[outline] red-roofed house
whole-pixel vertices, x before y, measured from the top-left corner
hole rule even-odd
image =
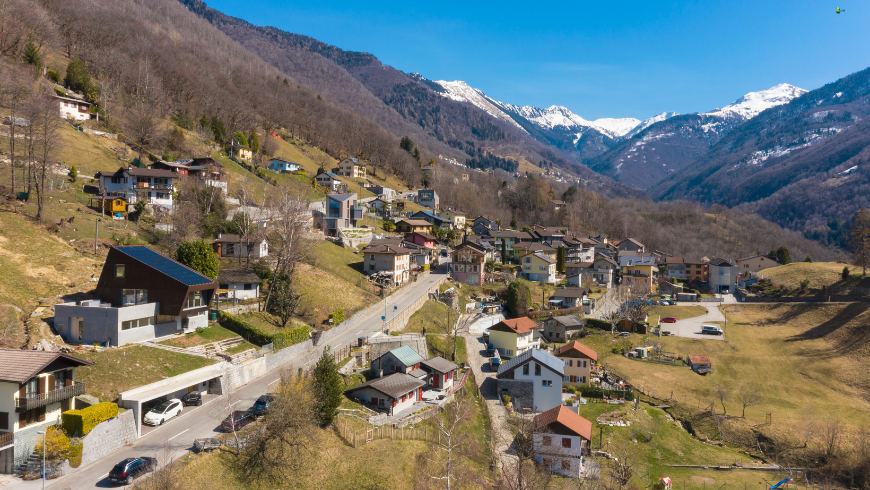
[[[530,349],[539,349],[540,341],[534,340],[533,330],[538,328],[538,324],[527,317],[521,318],[511,319],[500,322],[489,329],[489,336],[490,342],[498,351],[501,357],[512,358]]]
[[[411,243],[413,243],[430,249],[434,248],[435,237],[433,235],[423,232],[414,232],[405,236],[405,240]]]
[[[576,341],[573,341],[557,349],[553,354],[565,363],[565,376],[562,384],[571,386],[588,383],[590,379],[591,368],[593,364],[597,362],[598,355],[596,351]]]
[[[600,465],[584,457],[589,454],[592,434],[592,423],[565,406],[561,405],[535,416],[535,427],[539,432],[534,434],[534,453],[536,461],[551,471],[571,478],[598,478],[600,474]]]

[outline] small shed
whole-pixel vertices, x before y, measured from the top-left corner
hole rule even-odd
[[[698,299],[698,295],[695,293],[677,293],[676,296],[677,301],[679,301],[696,302]]]
[[[706,374],[712,371],[712,364],[711,360],[709,356],[698,356],[688,355],[688,366],[694,371],[700,374]]]

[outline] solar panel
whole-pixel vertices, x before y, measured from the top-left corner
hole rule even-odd
[[[212,279],[193,270],[173,260],[168,258],[145,246],[122,246],[115,248],[119,251],[188,286],[213,283]]]

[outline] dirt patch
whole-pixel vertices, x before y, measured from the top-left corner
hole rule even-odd
[[[701,485],[711,485],[717,483],[715,478],[697,475],[695,475],[690,478],[690,481],[696,484]]]

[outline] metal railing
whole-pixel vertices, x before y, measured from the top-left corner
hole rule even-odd
[[[16,401],[16,411],[21,412],[41,407],[77,396],[85,394],[85,382],[75,382],[75,384],[41,394],[31,394],[24,397],[19,397]]]
[[[0,448],[5,448],[14,445],[14,432],[8,432],[0,434]]]

